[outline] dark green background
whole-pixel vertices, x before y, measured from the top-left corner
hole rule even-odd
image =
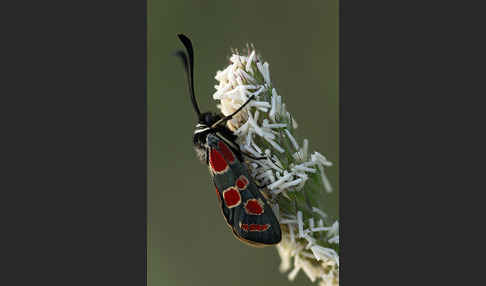
[[[338,186],[338,1],[172,1],[148,0],[148,9],[148,195],[147,274],[149,286],[162,285],[309,285],[309,279],[301,272],[293,284],[277,270],[281,260],[274,246],[260,249],[247,246],[236,240],[228,229],[220,212],[207,168],[196,159],[192,145],[192,134],[196,118],[188,97],[185,75],[182,66],[172,53],[182,47],[177,38],[176,33],[184,33],[191,38],[195,47],[195,88],[201,110],[217,110],[212,96],[216,82],[215,73],[227,66],[231,48],[243,48],[247,42],[253,43],[270,65],[272,83],[287,104],[288,108],[299,124],[299,143],[304,137],[310,140],[310,149],[319,151],[335,164],[327,173],[336,191],[327,200],[326,212],[337,215]]]

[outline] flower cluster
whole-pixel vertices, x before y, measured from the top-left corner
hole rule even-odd
[[[333,165],[321,153],[309,151],[309,141],[305,138],[300,145],[294,135],[297,124],[271,82],[268,62],[263,62],[253,47],[248,47],[248,53],[245,57],[236,50],[230,58],[230,63],[223,71],[218,71],[215,77],[218,82],[213,98],[219,101],[218,107],[225,116],[231,114],[253,95],[255,98],[226,125],[238,136],[237,142],[242,151],[256,157],[267,157],[262,160],[247,159],[253,178],[261,185],[267,186],[266,191],[273,209],[282,227],[282,242],[276,246],[282,260],[280,271],[285,272],[293,268],[287,276],[293,281],[301,268],[312,281],[319,281],[320,285],[339,285],[339,221],[332,222],[324,211],[319,208],[322,191],[331,192],[332,188],[324,169]]]

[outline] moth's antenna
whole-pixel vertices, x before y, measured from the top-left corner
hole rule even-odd
[[[201,120],[202,116],[200,111],[195,97],[194,86],[194,78],[193,74],[194,68],[194,57],[192,44],[189,38],[182,34],[177,34],[178,37],[185,47],[189,56],[188,60],[185,52],[179,51],[175,54],[181,58],[184,64],[187,75],[188,85],[190,95],[193,106],[198,116],[198,119]]]

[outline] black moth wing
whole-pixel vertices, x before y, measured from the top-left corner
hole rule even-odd
[[[234,161],[231,162],[224,158],[229,168],[222,173],[214,172],[209,162],[210,171],[213,177],[213,181],[218,193],[222,212],[228,225],[232,228],[234,234],[239,239],[254,246],[260,246],[278,244],[281,240],[281,229],[278,221],[270,206],[256,185],[252,180],[246,163],[240,161],[237,156],[234,156]],[[224,200],[223,191],[231,187],[234,187],[238,178],[243,175],[248,179],[248,184],[245,189],[240,191],[241,201],[238,206],[229,208]],[[208,159],[212,149],[216,149],[218,152],[222,152],[219,145],[224,144],[228,146],[222,139],[215,134],[207,134],[208,154]],[[252,199],[260,202],[263,207],[263,213],[257,215],[248,213],[245,209],[245,203]],[[257,226],[265,226],[265,230],[249,229]]]

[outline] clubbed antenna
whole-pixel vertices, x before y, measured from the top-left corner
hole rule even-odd
[[[177,35],[187,50],[188,56],[183,51],[179,51],[175,54],[182,59],[187,74],[188,86],[190,95],[193,106],[197,114],[199,120],[203,119],[202,118],[195,96],[194,87],[194,78],[193,74],[194,68],[194,57],[192,44],[189,38],[182,34]]]

